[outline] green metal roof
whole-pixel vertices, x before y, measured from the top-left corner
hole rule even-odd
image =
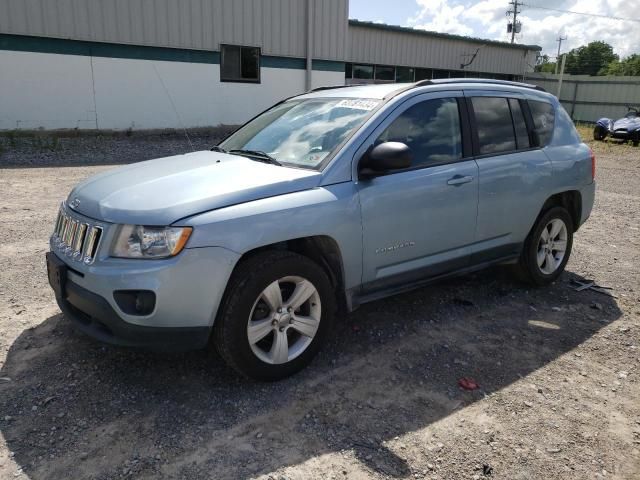
[[[408,33],[427,37],[451,39],[490,45],[497,45],[501,47],[539,51],[541,50],[541,46],[520,44],[470,37],[452,34],[436,32],[400,26],[384,24],[354,19],[349,19],[349,25],[376,29],[395,32]]]

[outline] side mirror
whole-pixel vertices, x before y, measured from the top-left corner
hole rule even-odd
[[[413,154],[410,148],[406,144],[399,142],[384,142],[368,150],[363,156],[360,161],[359,168],[361,178],[369,178],[385,174],[390,171],[405,169],[410,167],[413,159]]]

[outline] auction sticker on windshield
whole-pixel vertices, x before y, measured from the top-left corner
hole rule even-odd
[[[354,109],[363,110],[369,111],[374,109],[380,102],[374,100],[356,99],[344,99],[337,104],[336,107],[350,108]]]

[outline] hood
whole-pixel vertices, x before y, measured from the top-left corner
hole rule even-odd
[[[613,130],[624,129],[628,131],[632,131],[636,129],[640,128],[640,117],[634,117],[628,118],[624,117],[614,122],[613,126]]]
[[[262,163],[240,156],[208,151],[202,151],[136,163],[115,169],[89,178],[75,187],[68,197],[67,204],[76,211],[89,217],[107,222],[150,225],[168,225],[182,218],[206,211],[245,202],[307,189],[317,186],[321,177],[320,172]]]

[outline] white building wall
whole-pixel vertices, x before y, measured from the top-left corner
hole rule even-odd
[[[305,88],[305,70],[261,67],[261,84],[220,82],[219,64],[211,64],[111,58],[25,52],[0,51],[0,91],[12,93],[0,96],[0,130],[21,129],[62,129],[67,128],[120,130],[215,126],[221,124],[240,124],[281,99],[303,92]],[[344,84],[344,72],[313,71],[313,87]]]

